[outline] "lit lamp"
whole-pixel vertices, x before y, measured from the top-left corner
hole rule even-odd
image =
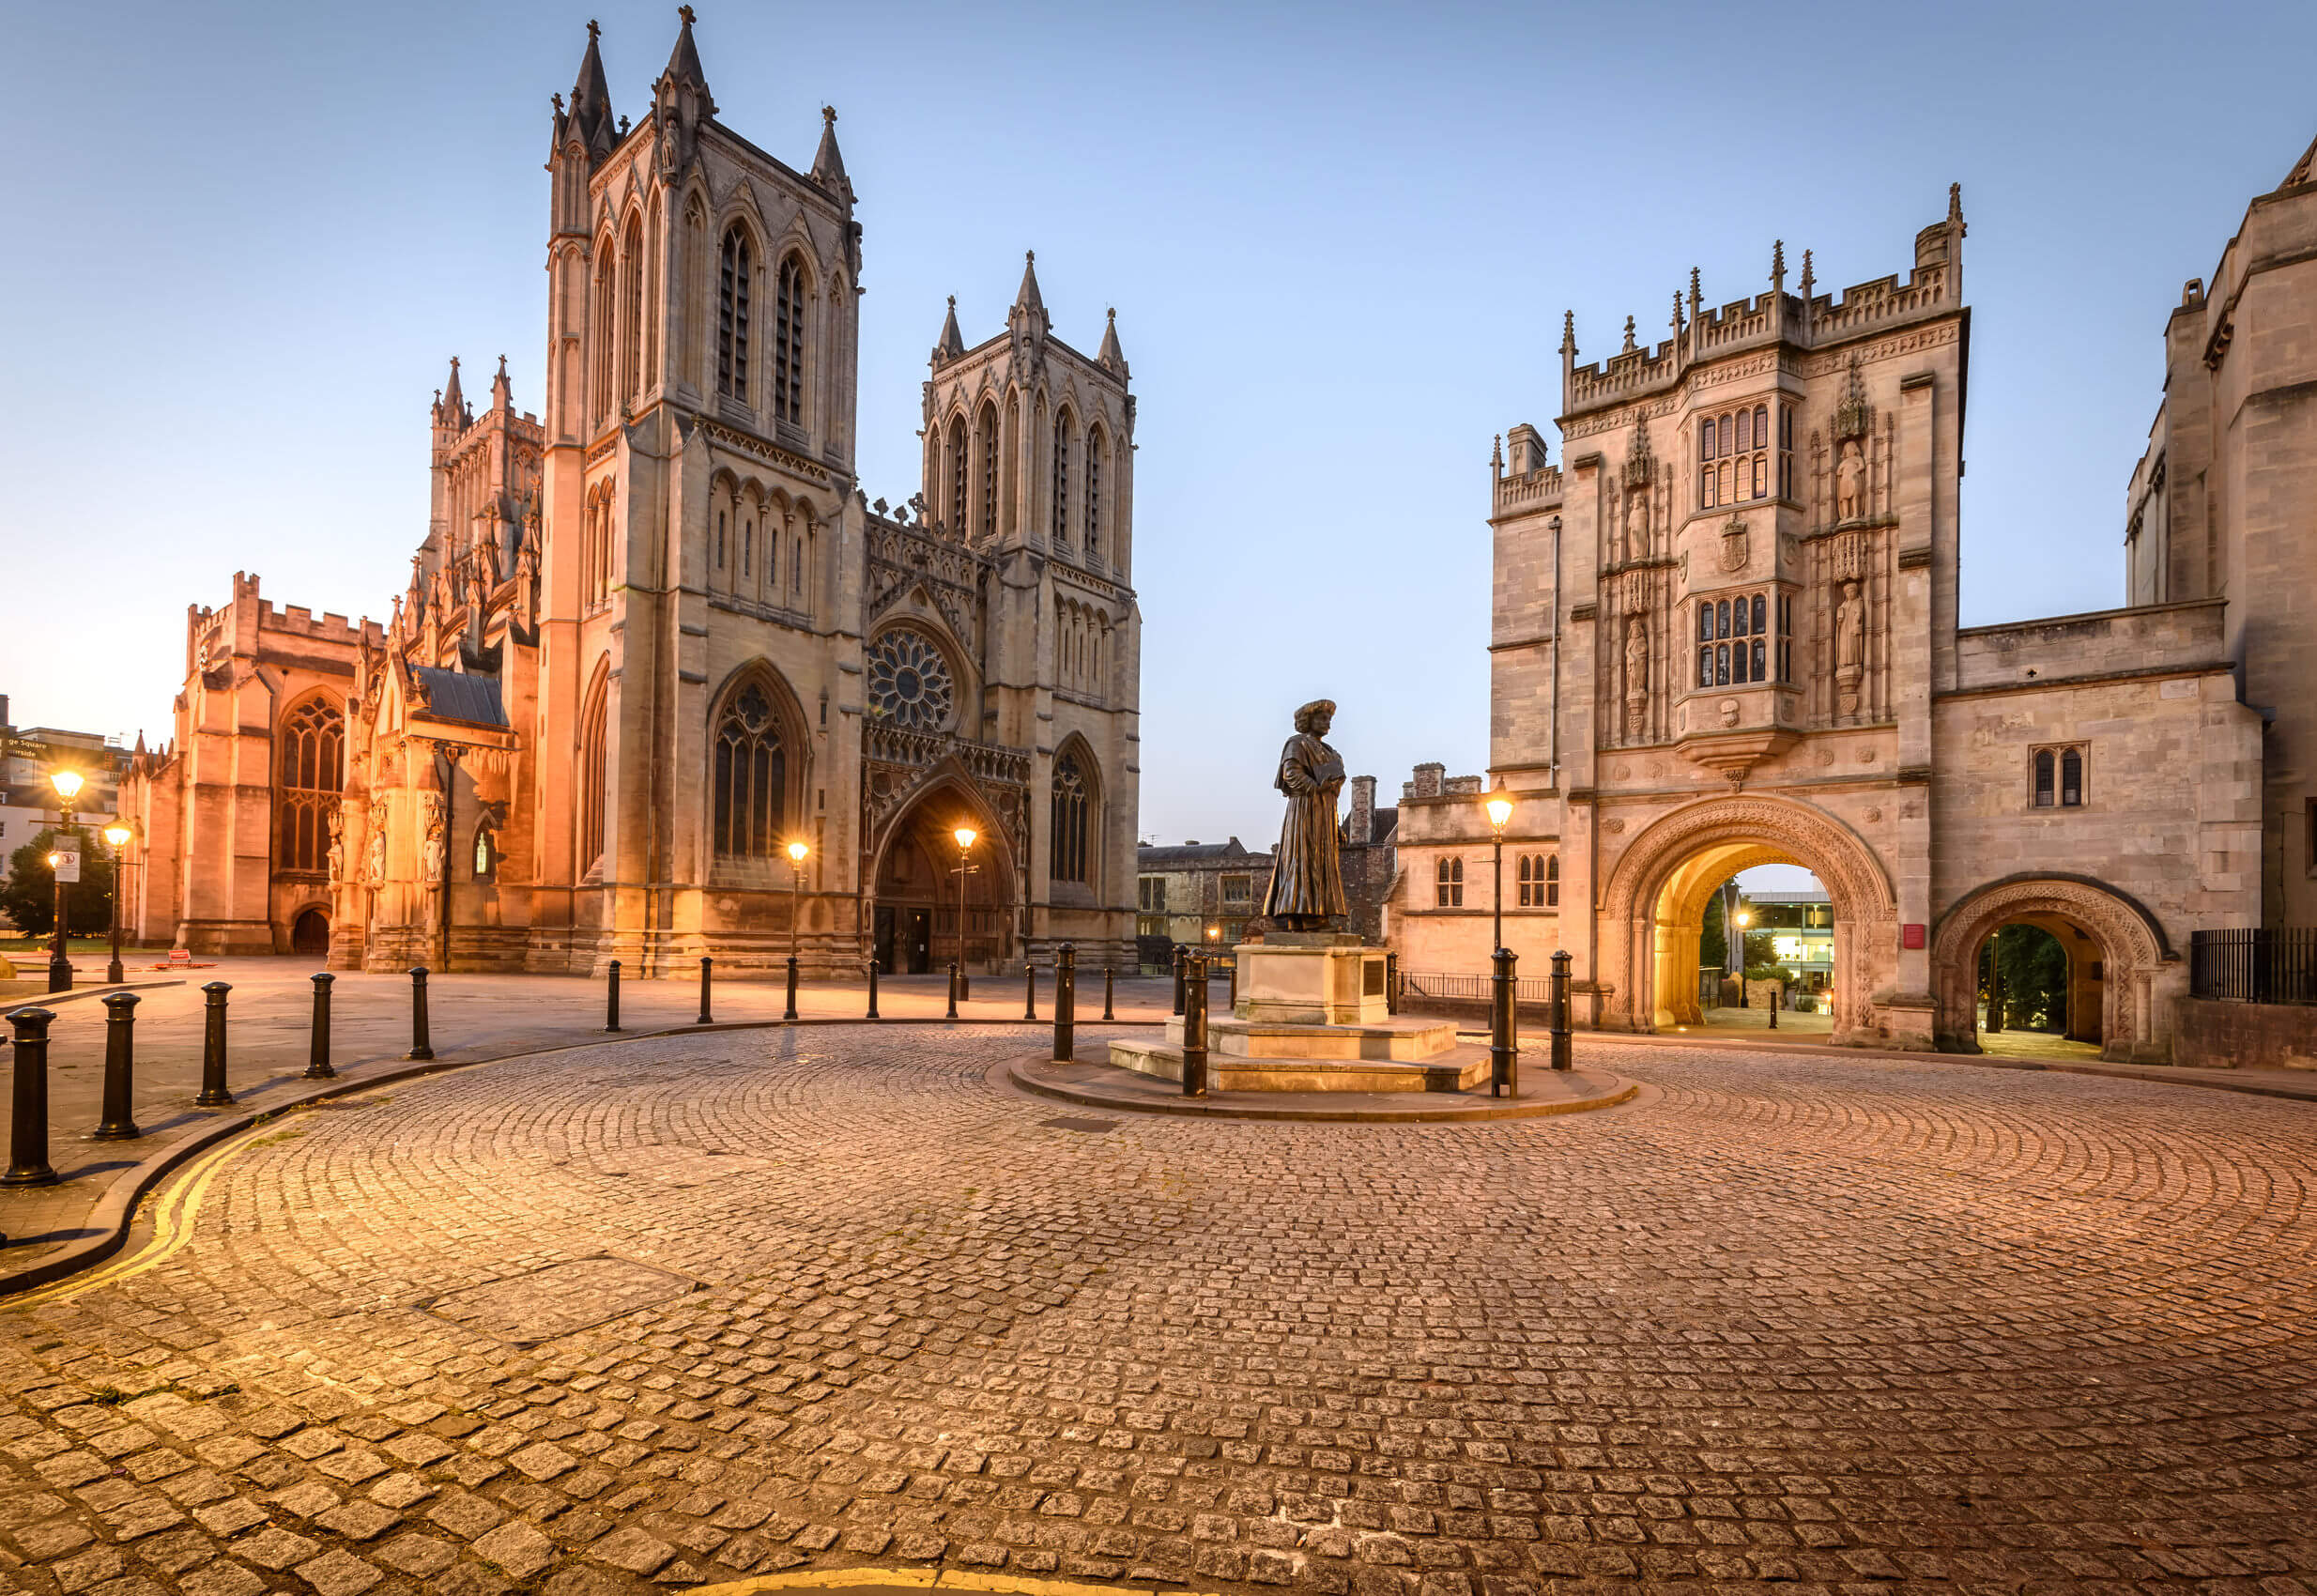
[[[48,983],[49,992],[68,991],[71,985],[71,967],[67,952],[67,929],[69,900],[68,883],[59,878],[54,883],[54,924]],[[60,827],[71,836],[71,851],[77,855],[78,836],[74,803],[85,781],[82,774],[68,767],[52,771],[50,780],[59,798]],[[53,872],[59,866],[61,850],[49,855]]]
[[[966,903],[967,876],[971,872],[970,851],[979,834],[971,826],[961,824],[952,832],[960,852],[960,864],[958,869],[959,884],[959,923],[957,929],[957,957],[959,994],[961,998],[971,995],[966,969]]]
[[[788,842],[786,852],[791,862],[792,896],[790,960],[792,965],[797,957],[798,944],[799,910],[801,906],[801,881],[804,863],[809,852],[809,845],[800,839]]]
[[[1504,946],[1501,925],[1502,873],[1501,868],[1503,834],[1512,812],[1513,803],[1500,791],[1486,800],[1484,806],[1493,833],[1494,873],[1494,893],[1492,949]]]
[[[111,927],[111,954],[107,976],[108,984],[120,984],[124,978],[121,956],[121,921],[120,905],[123,873],[123,852],[135,834],[129,825],[116,821],[103,830],[102,836],[112,848],[113,868]]]

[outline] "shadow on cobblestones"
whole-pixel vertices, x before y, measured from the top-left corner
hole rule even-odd
[[[1757,1053],[1594,1049],[1592,1060],[1661,1089],[1647,1110],[1479,1125],[1395,1127],[1127,1119],[1096,1133],[1001,1085],[996,1067],[1045,1035],[1030,1028],[733,1032],[643,1041],[442,1075],[299,1114],[184,1175],[157,1210],[155,1242],[102,1284],[75,1283],[0,1314],[0,1529],[24,1590],[133,1596],[136,1578],[195,1595],[622,1590],[847,1563],[1392,1596],[1501,1596],[1606,1581],[2269,1590],[2313,1568],[2309,1185],[2317,1110],[2090,1078]]]

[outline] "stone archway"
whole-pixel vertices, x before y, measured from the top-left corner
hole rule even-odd
[[[1933,933],[1931,960],[1937,1044],[1948,1051],[1977,1052],[1977,995],[1979,954],[1985,940],[2004,925],[2022,922],[2044,925],[2059,922],[2085,932],[2099,948],[2102,1057],[2122,1062],[2170,1062],[2171,1006],[2187,989],[2186,967],[2152,914],[2132,897],[2093,878],[2053,874],[2010,877],[1977,887],[1944,911]]]
[[[1686,994],[1661,993],[1667,944],[1693,931],[1705,894],[1734,871],[1765,862],[1791,862],[1813,872],[1828,891],[1837,933],[1833,1040],[1864,1046],[1890,1042],[1870,994],[1890,984],[1897,942],[1895,898],[1884,868],[1868,845],[1844,823],[1824,811],[1792,800],[1742,795],[1701,801],[1663,816],[1634,839],[1613,867],[1601,899],[1602,983],[1609,989],[1601,1023],[1606,1029],[1655,1031],[1661,1013],[1680,1015]]]
[[[968,968],[997,970],[1013,955],[1017,860],[1001,814],[986,793],[961,775],[944,772],[916,787],[881,823],[870,855],[865,926],[870,944],[868,951],[887,972],[927,974],[959,956],[959,857],[952,832],[961,822],[979,833],[970,854],[974,868],[965,881],[966,935],[963,950]]]

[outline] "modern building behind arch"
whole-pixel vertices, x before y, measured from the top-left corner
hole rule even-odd
[[[922,393],[923,487],[898,509],[868,501],[854,470],[863,236],[829,109],[809,165],[790,167],[718,121],[689,20],[633,125],[616,117],[594,25],[568,103],[557,100],[549,163],[547,383],[543,416],[516,410],[503,360],[482,409],[466,400],[457,361],[431,409],[432,521],[385,623],[277,609],[239,573],[225,608],[192,610],[173,744],[136,755],[123,798],[137,825],[131,917],[139,938],[208,951],[284,951],[323,938],[334,967],[591,971],[619,957],[632,975],[775,965],[795,939],[806,971],[856,974],[873,953],[888,970],[1017,963],[1068,940],[1092,962],[1121,962],[1132,952],[1141,620],[1132,585],[1134,402],[1113,319],[1089,356],[1055,336],[1030,261],[1001,331],[968,346],[952,300]],[[960,876],[958,827],[978,834]]]
[[[1545,864],[1549,892],[1506,893],[1505,940],[1536,976],[1557,949],[1570,953],[1579,1023],[1644,1032],[1696,1021],[1697,937],[1706,898],[1738,869],[1788,861],[1819,876],[1838,931],[1832,982],[1835,1040],[1864,1046],[1974,1050],[1978,956],[1995,928],[2026,922],[2062,934],[2079,1003],[2070,1028],[2116,1059],[2208,1058],[2187,959],[2196,933],[2317,923],[2317,794],[2308,613],[2317,584],[2310,465],[2317,455],[2317,174],[2304,154],[2277,191],[2254,200],[2211,285],[2192,282],[2166,329],[2165,400],[2128,501],[2126,607],[1996,626],[1957,623],[1968,337],[1960,194],[1915,239],[1910,269],[1825,294],[1804,252],[1794,290],[1783,245],[1769,251],[1768,292],[1710,306],[1693,271],[1665,342],[1623,345],[1580,366],[1573,324],[1563,324],[1557,464],[1536,426],[1514,426],[1493,461],[1492,786],[1515,799],[1506,854]],[[1435,790],[1402,803],[1397,939],[1409,972],[1484,970],[1493,903],[1481,890],[1492,837],[1476,796]],[[2317,1009],[2278,1017],[2308,1041]]]

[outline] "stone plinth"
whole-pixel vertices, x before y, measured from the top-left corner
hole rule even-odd
[[[1385,951],[1365,946],[1357,935],[1334,933],[1274,933],[1263,942],[1238,944],[1235,949],[1238,973],[1237,1001],[1233,1013],[1237,1020],[1308,1025],[1357,1025],[1387,1019]]]
[[[1207,1078],[1209,1092],[1303,1092],[1308,1093],[1459,1092],[1487,1081],[1490,1056],[1484,1047],[1453,1045],[1451,1030],[1449,1048],[1420,1059],[1281,1054],[1260,1056],[1215,1051],[1211,1034]],[[1110,1043],[1111,1065],[1157,1079],[1180,1082],[1184,1053],[1179,1040],[1134,1039]]]

